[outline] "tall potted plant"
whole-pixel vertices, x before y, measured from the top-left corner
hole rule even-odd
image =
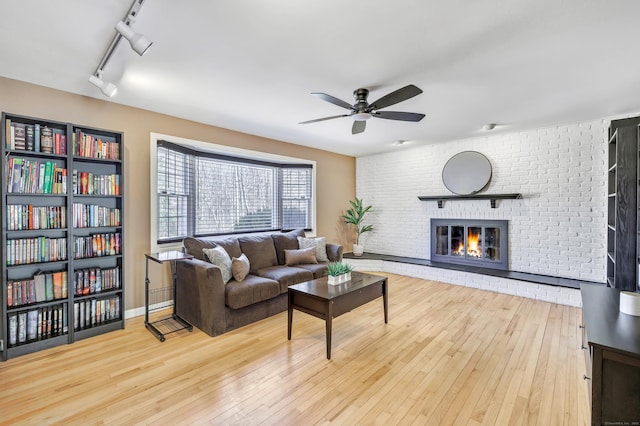
[[[349,201],[351,206],[342,217],[345,223],[354,225],[356,233],[356,241],[353,247],[353,254],[357,256],[361,256],[364,250],[364,246],[360,244],[360,236],[364,233],[373,231],[373,225],[364,225],[363,222],[365,215],[372,209],[371,205],[364,207],[362,199],[355,197],[355,201],[351,200]]]

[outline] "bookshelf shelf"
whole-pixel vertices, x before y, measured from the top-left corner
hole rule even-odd
[[[2,148],[4,156],[1,188],[2,256],[0,306],[0,355],[3,360],[124,328],[124,241],[122,183],[124,170],[123,133],[2,112],[1,129]],[[80,249],[84,257],[75,259]],[[103,255],[114,251],[118,254]]]

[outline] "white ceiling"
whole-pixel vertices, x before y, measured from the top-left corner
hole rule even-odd
[[[494,132],[524,130],[556,124],[571,123],[640,111],[640,1],[636,0],[271,0],[146,0],[132,26],[155,43],[144,57],[137,56],[124,39],[105,68],[104,79],[117,84],[119,92],[111,101],[252,134],[355,156],[392,150],[397,140],[411,141],[411,146],[479,136],[484,123],[498,123]],[[0,75],[105,100],[101,92],[88,82],[115,34],[114,24],[125,17],[132,0],[3,0],[0,7],[3,18],[0,27]],[[408,84],[415,84],[425,92],[385,110],[420,112],[427,115],[419,124],[371,118],[363,135],[351,135],[351,117],[303,125],[298,122],[349,112],[309,94],[322,91],[353,104],[352,92],[359,87],[370,88],[369,102]]]

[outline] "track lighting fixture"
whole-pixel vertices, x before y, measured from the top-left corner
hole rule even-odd
[[[110,98],[115,95],[117,91],[117,87],[112,83],[102,80],[100,75],[91,75],[89,79],[90,82],[101,90],[103,94]]]
[[[117,91],[117,86],[109,82],[102,81],[102,72],[115,51],[119,43],[123,37],[129,41],[133,50],[141,56],[145,53],[152,44],[144,35],[134,32],[130,26],[133,21],[137,16],[140,9],[145,0],[134,0],[125,18],[117,23],[115,27],[116,33],[105,53],[94,74],[89,77],[89,81],[101,90],[106,96],[111,97],[115,95]]]
[[[134,32],[129,25],[122,21],[120,21],[116,24],[115,28],[122,36],[128,40],[130,44],[132,49],[137,52],[140,56],[144,55],[149,48],[153,43],[144,36],[144,35]]]

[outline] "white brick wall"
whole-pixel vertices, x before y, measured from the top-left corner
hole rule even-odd
[[[509,219],[510,270],[601,282],[605,282],[606,228],[606,154],[609,119],[559,126],[517,133],[495,134],[471,139],[426,145],[394,152],[357,158],[356,191],[366,204],[372,204],[376,211],[368,218],[376,230],[363,236],[366,250],[371,252],[430,259],[430,218],[491,219]],[[417,196],[451,194],[442,184],[441,173],[447,159],[464,150],[480,151],[490,160],[493,170],[492,181],[484,193],[523,193],[523,200],[499,200],[495,209],[491,209],[489,201],[446,201],[440,210],[435,201],[419,201]],[[429,272],[464,284],[475,280],[487,286],[487,277],[479,278],[444,270]],[[504,286],[505,292],[531,292],[530,284],[525,283],[515,289],[499,280],[492,285]],[[546,290],[538,296],[544,300],[557,298],[554,292]]]

